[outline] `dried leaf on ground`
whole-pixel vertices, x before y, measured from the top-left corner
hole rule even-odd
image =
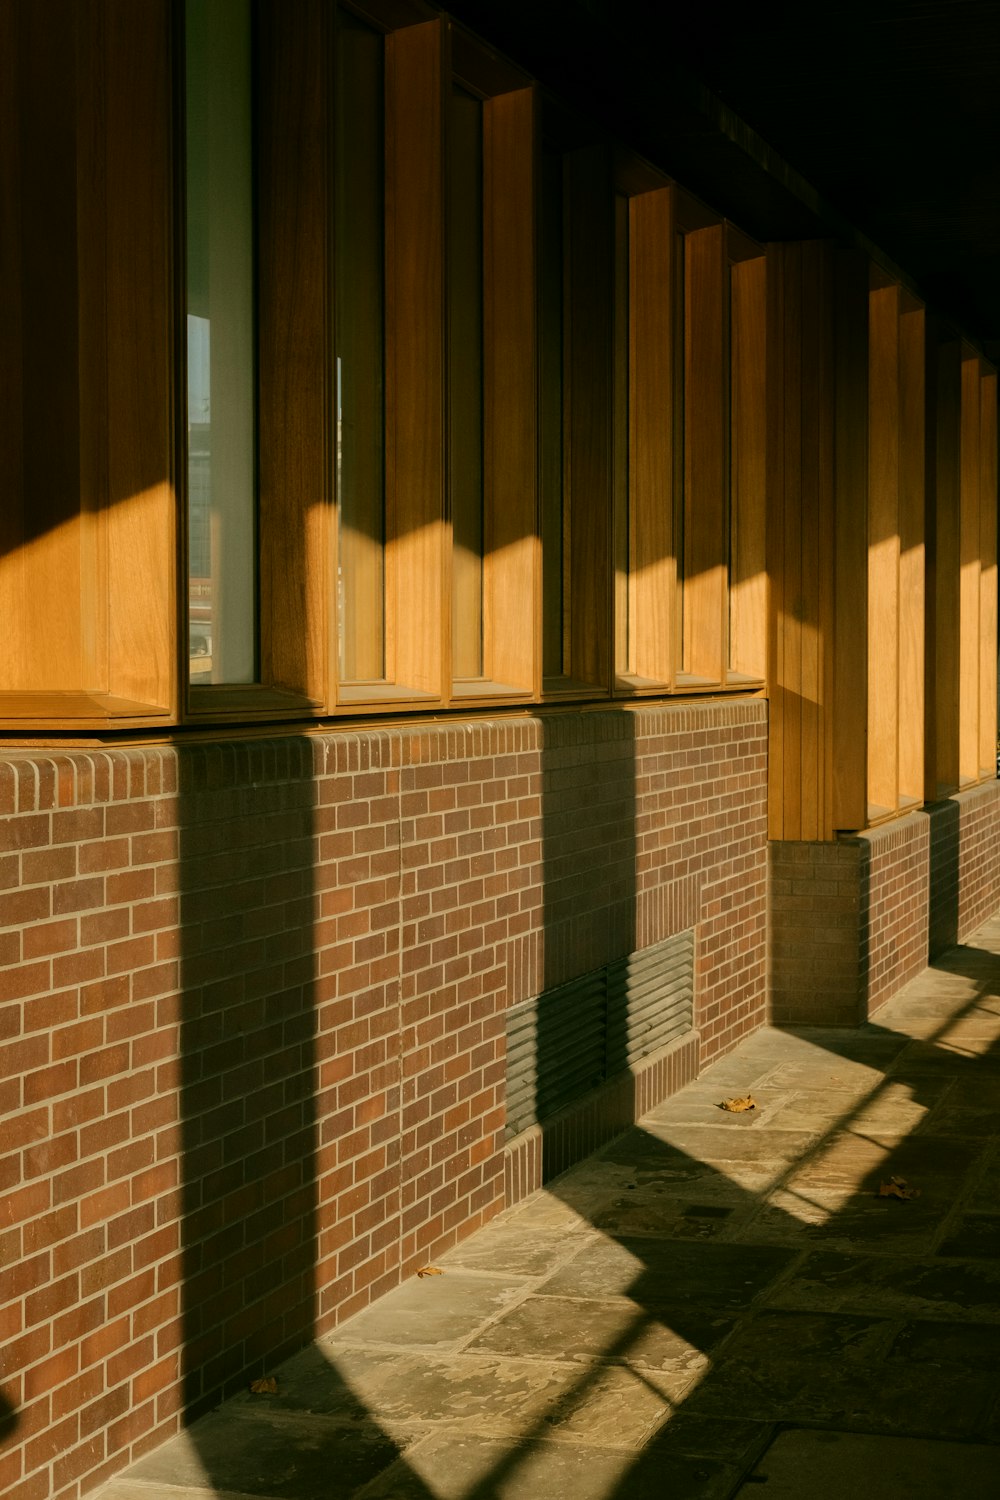
[[[730,1098],[722,1101],[719,1107],[728,1112],[741,1112],[753,1110],[757,1107],[756,1102],[749,1093],[747,1096]]]
[[[892,1176],[887,1180],[881,1180],[877,1196],[881,1198],[891,1197],[906,1201],[911,1200],[920,1196],[920,1189],[909,1185],[904,1177]]]
[[[254,1380],[251,1384],[250,1389],[251,1393],[256,1394],[277,1394],[278,1388],[276,1377],[265,1377]]]
[[[444,1274],[442,1269],[437,1267],[428,1265],[418,1269],[416,1273],[419,1279],[428,1276],[435,1276]]]

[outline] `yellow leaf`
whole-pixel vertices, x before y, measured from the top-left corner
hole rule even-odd
[[[416,1274],[420,1278],[427,1276],[435,1276],[444,1274],[441,1268],[428,1265],[418,1269]]]
[[[881,1198],[896,1198],[903,1201],[908,1201],[920,1196],[920,1189],[908,1185],[906,1179],[898,1176],[892,1176],[887,1180],[882,1180],[879,1187],[877,1196]]]
[[[251,1384],[250,1389],[251,1393],[258,1394],[277,1394],[278,1387],[276,1378],[272,1377],[265,1377],[254,1380]]]
[[[720,1107],[724,1110],[730,1112],[742,1112],[756,1109],[756,1103],[751,1094],[744,1097],[735,1097],[722,1101]]]

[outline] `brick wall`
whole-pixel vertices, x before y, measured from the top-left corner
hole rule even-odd
[[[930,948],[932,955],[952,943],[964,940],[1000,907],[1000,782],[990,781],[929,808],[932,879],[931,883]]]
[[[928,942],[929,832],[926,815],[914,814],[837,843],[775,842],[770,847],[770,1017],[774,1024],[858,1025],[927,965]]]
[[[0,1490],[12,1500],[66,1500],[93,1486],[175,1430],[183,1407],[196,1412],[359,1307],[483,1222],[503,1204],[503,1017],[507,1004],[693,923],[698,931],[698,1021],[707,1055],[718,1055],[761,1020],[764,1001],[764,703],[747,700],[193,746],[7,756],[0,764],[0,1191],[0,1306],[3,1318]]]
[[[775,842],[769,849],[770,1017],[777,1024],[859,1024],[926,967],[929,957],[968,936],[1000,906],[1000,784],[992,781],[864,833],[833,843]]]
[[[929,829],[926,816],[921,813],[908,816],[862,835],[857,841],[860,847],[861,896],[860,969],[859,1020],[865,1020],[911,979],[922,973],[928,962],[929,906]]]
[[[853,1025],[858,1023],[861,985],[861,846],[856,843],[773,841],[769,847],[769,1018],[775,1025],[810,1024]]]

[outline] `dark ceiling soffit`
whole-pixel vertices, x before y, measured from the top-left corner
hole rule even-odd
[[[529,71],[547,90],[582,113],[598,119],[608,134],[672,177],[759,241],[829,238],[865,254],[890,277],[918,296],[972,343],[990,352],[991,343],[963,328],[947,298],[934,296],[852,223],[733,110],[677,60],[650,56],[625,29],[601,21],[586,0],[560,0],[559,5],[541,6],[534,0],[452,0],[445,13]]]

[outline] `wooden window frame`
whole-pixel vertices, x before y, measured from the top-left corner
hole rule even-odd
[[[483,444],[482,677],[458,680],[453,676],[449,650],[444,688],[449,704],[528,701],[535,695],[537,676],[534,602],[538,586],[537,495],[536,190],[538,91],[524,75],[454,26],[448,27],[449,79],[483,101]],[[451,535],[447,535],[446,566],[450,597]]]
[[[921,303],[880,272],[873,270],[869,292],[868,337],[867,693],[867,818],[871,824],[922,802],[924,771],[924,692],[923,673],[924,609],[924,311]]]
[[[542,700],[604,698],[611,692],[613,587],[612,504],[613,467],[612,404],[613,193],[612,152],[606,143],[581,142],[580,125],[547,100],[543,129],[561,163],[562,203],[562,480],[560,496],[562,541],[562,671],[541,676],[539,687]]]
[[[174,33],[168,0],[154,0],[129,12],[127,27],[105,6],[91,11],[89,25],[53,31],[45,7],[7,6],[0,19],[3,56],[22,86],[4,93],[0,177],[9,193],[0,258],[5,284],[22,288],[0,330],[0,444],[9,460],[0,530],[0,607],[7,629],[0,672],[0,719],[12,734],[40,730],[104,731],[169,725],[178,717],[178,672],[174,653],[176,552],[172,386],[172,235],[170,178]]]
[[[766,262],[763,247],[686,195],[679,199],[677,218],[684,245],[683,378],[683,495],[677,509],[683,512],[681,600],[683,625],[674,683],[677,689],[691,692],[762,687],[766,674],[766,594],[764,548],[766,493]],[[734,609],[733,564],[738,540],[746,547],[739,565],[747,571],[746,586],[740,578]],[[734,358],[733,283],[737,277],[739,296],[736,305],[739,359]]]
[[[934,628],[928,646],[927,748],[926,795],[934,799],[996,777],[996,693],[997,443],[996,372],[974,347],[947,328],[938,327],[932,349],[934,420],[933,498],[928,507],[929,537],[933,539],[930,610]]]

